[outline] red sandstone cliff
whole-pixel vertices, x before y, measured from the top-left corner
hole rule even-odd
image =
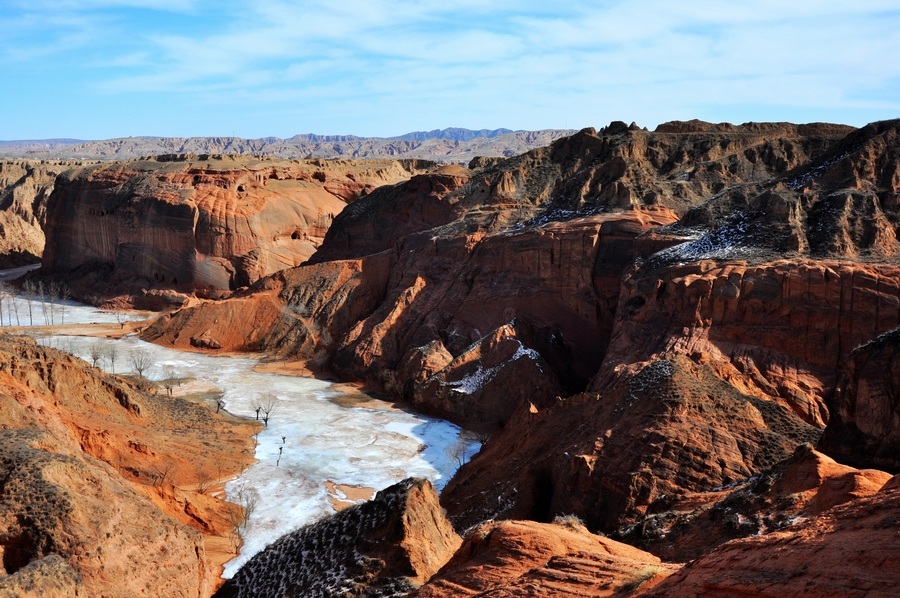
[[[582,516],[589,529],[604,531],[674,558],[692,558],[731,538],[775,530],[818,511],[814,505],[853,499],[873,491],[885,474],[853,471],[796,448],[815,443],[837,412],[830,451],[867,456],[853,463],[866,468],[894,444],[893,404],[888,399],[890,351],[879,345],[852,351],[900,324],[900,247],[895,243],[900,211],[900,122],[891,121],[856,130],[825,125],[752,124],[739,127],[673,122],[652,133],[616,123],[601,131],[590,130],[472,174],[445,172],[373,193],[338,216],[309,264],[263,279],[235,298],[175,312],[148,329],[147,337],[166,343],[252,349],[312,360],[347,378],[372,383],[424,409],[481,430],[500,429],[446,487],[441,502],[461,530],[490,518],[527,518],[545,522],[565,513]],[[877,408],[883,427],[856,415],[854,400]],[[859,429],[868,444],[863,451],[847,446],[859,435],[839,433],[836,421]],[[785,500],[794,500],[781,520],[762,513]],[[812,486],[790,485],[805,472],[816,471]],[[810,488],[847,484],[845,494]]]
[[[472,531],[451,560],[414,595],[420,598],[471,596],[542,596],[605,597],[628,595],[639,589],[646,590],[656,585],[674,571],[677,567],[663,564],[657,557],[624,544],[591,534],[573,517],[551,524],[542,524],[529,521],[489,522]]]
[[[96,301],[117,293],[137,294],[154,288],[213,295],[245,286],[266,275],[302,263],[317,249],[334,216],[350,201],[380,185],[402,181],[430,163],[387,161],[367,163],[340,161],[283,162],[261,159],[195,156],[162,157],[155,159],[97,165],[68,171],[59,177],[47,208],[47,244],[43,258],[42,275],[69,278],[74,292],[84,298]]]

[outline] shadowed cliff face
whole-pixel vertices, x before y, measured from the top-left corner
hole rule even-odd
[[[206,332],[225,348],[251,348],[314,360],[346,378],[370,382],[424,409],[484,431],[501,428],[444,491],[442,500],[456,526],[465,528],[492,517],[549,520],[558,515],[579,514],[588,526],[652,545],[657,539],[633,530],[651,526],[670,506],[768,472],[792,457],[798,446],[816,443],[839,405],[834,392],[853,349],[900,324],[900,250],[896,243],[900,182],[899,123],[893,120],[856,130],[830,125],[668,123],[654,133],[616,123],[600,131],[589,130],[471,174],[446,172],[377,191],[338,216],[309,264],[263,280],[235,299],[176,312],[149,329],[148,337],[179,344]],[[740,525],[727,533],[752,534],[761,528]],[[865,432],[887,439],[887,431]]]
[[[900,401],[897,396],[900,385],[900,327],[884,334],[872,341],[855,349],[844,370],[830,407],[832,415],[820,447],[842,461],[859,466],[877,467],[895,473],[900,472]]]
[[[45,242],[43,227],[45,223],[47,202],[54,187],[56,176],[62,171],[72,167],[76,163],[32,161],[0,161],[0,269],[14,268],[39,262],[42,254]]]
[[[272,272],[295,266],[307,259],[319,245],[334,216],[352,200],[382,184],[406,180],[420,167],[429,167],[429,163],[389,161],[366,163],[312,161],[294,162],[191,156],[106,164],[72,170],[59,177],[47,208],[47,243],[42,270],[43,275],[69,278],[76,295],[92,293],[95,300],[121,293],[139,294],[149,289],[167,289],[213,295],[245,286]]]

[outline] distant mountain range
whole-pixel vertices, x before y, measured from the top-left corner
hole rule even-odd
[[[300,134],[287,139],[275,137],[248,139],[236,137],[132,137],[93,141],[70,139],[0,141],[0,157],[18,158],[100,160],[128,159],[165,154],[222,154],[267,155],[282,158],[419,158],[451,163],[466,163],[476,156],[511,156],[548,144],[556,139],[573,134],[573,130],[550,129],[535,131],[513,131],[508,129],[472,130],[461,128],[446,128],[441,130],[411,132],[404,135],[386,138],[333,135]]]

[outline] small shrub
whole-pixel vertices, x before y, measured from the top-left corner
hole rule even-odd
[[[559,515],[554,518],[553,523],[557,525],[563,526],[576,531],[586,531],[587,529],[582,519],[575,515]]]

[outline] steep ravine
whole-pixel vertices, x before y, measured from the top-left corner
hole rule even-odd
[[[161,344],[199,349],[264,351],[374,386],[416,408],[453,419],[490,437],[479,454],[460,469],[440,499],[457,531],[476,531],[488,519],[527,519],[548,523],[561,516],[579,517],[589,531],[607,533],[676,561],[707,555],[721,568],[734,548],[783,539],[801,555],[820,537],[838,579],[870,574],[865,564],[839,558],[840,520],[865,503],[895,513],[886,474],[828,464],[828,451],[860,468],[891,467],[897,439],[889,371],[876,365],[890,359],[890,332],[900,324],[900,249],[896,242],[900,212],[900,121],[878,122],[858,130],[833,125],[754,124],[735,126],[693,122],[664,124],[653,132],[615,122],[600,131],[591,129],[480,170],[447,170],[376,190],[338,215],[309,263],[261,278],[227,300],[203,302],[163,316],[143,336]],[[862,418],[856,404],[873,405],[891,423],[880,427]],[[874,590],[899,580],[889,574],[872,582]],[[830,510],[805,509],[815,494]],[[775,507],[791,516],[765,517]],[[763,578],[771,566],[754,561]],[[827,493],[843,483],[854,491]],[[813,451],[824,433],[823,456]],[[740,540],[761,533],[763,540]]]

